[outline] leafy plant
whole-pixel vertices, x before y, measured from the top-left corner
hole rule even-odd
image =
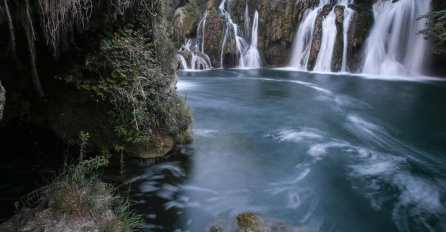
[[[435,46],[434,53],[439,54],[446,54],[446,10],[439,11],[433,11],[427,14],[420,17],[419,20],[423,19],[427,19],[426,28],[420,31],[419,33],[424,35],[426,39],[432,40]]]
[[[101,100],[110,102],[114,108],[110,113],[113,119],[115,134],[124,139],[125,143],[151,145],[153,137],[156,133],[174,136],[186,130],[191,122],[190,113],[185,105],[170,88],[171,77],[164,72],[159,62],[156,45],[153,41],[149,41],[133,24],[129,24],[102,39],[99,50],[96,54],[89,56],[89,70],[99,75],[97,79],[76,80],[77,87],[91,93]]]

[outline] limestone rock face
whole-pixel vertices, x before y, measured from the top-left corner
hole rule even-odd
[[[353,72],[357,72],[361,67],[361,54],[366,42],[367,37],[369,34],[374,22],[374,18],[372,9],[372,5],[371,1],[358,1],[359,3],[348,6],[354,10],[355,10],[349,29],[348,36],[348,45],[349,51],[347,59],[348,63],[348,71]]]
[[[310,8],[318,4],[318,0],[294,1],[266,0],[257,1],[252,0],[248,1],[249,10],[251,8],[251,19],[255,9],[257,9],[259,13],[259,22],[258,45],[259,50],[263,59],[263,63],[269,66],[284,66],[288,65],[290,53],[289,53],[292,49],[295,33],[306,9]],[[245,1],[239,1],[238,6],[232,9],[237,9],[238,19],[243,18]],[[244,22],[239,24],[245,26]]]
[[[323,19],[330,13],[333,8],[333,6],[329,4],[328,4],[324,6],[322,10],[318,15],[316,19],[313,35],[312,46],[311,45],[310,55],[307,67],[308,70],[312,71],[314,68],[320,50],[322,39],[322,32],[323,28],[322,27]]]
[[[343,58],[344,44],[344,29],[343,25],[344,21],[344,6],[336,5],[338,6],[335,6],[334,10],[336,17],[336,22],[335,20],[337,35],[336,33],[336,38],[334,47],[333,56],[331,64],[331,70],[335,72],[341,71]]]
[[[6,100],[6,91],[2,85],[0,81],[0,122],[2,119],[3,115],[4,107]]]

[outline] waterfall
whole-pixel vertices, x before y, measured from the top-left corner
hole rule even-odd
[[[312,10],[307,10],[304,15],[304,21],[300,25],[295,37],[290,66],[294,67],[301,70],[305,70],[308,64],[308,60],[311,47],[311,43],[313,38],[313,34],[315,22],[320,8]]]
[[[409,75],[420,74],[426,57],[426,53],[427,41],[421,36],[417,35],[417,32],[424,28],[426,20],[417,20],[418,17],[431,11],[431,0],[401,0],[397,2],[387,1],[379,1],[373,5],[375,20],[375,24],[367,41],[365,52],[364,64],[362,72],[368,74]]]
[[[254,17],[254,18],[251,35],[251,42],[248,50],[247,50],[242,58],[244,60],[243,65],[245,66],[240,65],[241,68],[258,68],[261,66],[260,61],[260,57],[259,52],[257,48],[258,38],[258,18],[259,16],[257,11],[256,10]]]
[[[241,68],[260,68],[260,56],[257,48],[258,24],[258,18],[259,16],[257,11],[255,12],[251,35],[251,41],[249,45],[245,39],[249,36],[243,36],[238,25],[234,21],[232,18],[229,10],[231,1],[229,0],[222,0],[219,6],[220,13],[223,17],[225,19],[226,25],[221,45],[220,56],[220,67],[223,69],[225,48],[228,44],[228,38],[230,41],[235,43],[235,53],[238,59],[240,69]],[[249,5],[245,4],[245,25],[249,25],[249,11],[248,6]]]
[[[335,43],[337,31],[336,27],[335,22],[336,17],[333,9],[326,17],[323,22],[322,27],[322,38],[319,52],[317,60],[314,69],[315,71],[330,72],[331,70],[331,62]]]
[[[177,54],[177,58],[180,62],[181,66],[181,69],[186,70],[191,70],[188,67],[187,62],[184,56],[180,54]]]
[[[362,73],[380,75],[420,75],[427,58],[426,54],[428,43],[424,38],[417,33],[425,27],[426,19],[416,20],[421,16],[431,11],[431,0],[379,0],[373,6],[375,22],[366,41],[363,53],[363,60]],[[336,42],[336,35],[341,32],[336,30],[336,16],[333,9],[325,16],[321,15],[324,6],[328,4],[344,6],[343,36],[342,63],[341,71],[347,72],[349,37],[349,28],[356,11],[347,6],[354,2],[350,0],[340,0],[336,1],[320,0],[319,4],[312,9],[307,9],[296,33],[289,66],[302,70],[312,69],[309,64],[309,59],[313,61],[315,71],[328,72],[332,71],[333,56]],[[315,34],[316,26],[321,21],[318,17],[322,17],[322,33]],[[313,48],[315,35],[322,38],[316,38],[317,48]],[[317,57],[312,56],[311,52],[317,52]]]
[[[201,51],[199,50],[203,51],[203,46],[201,46],[197,39],[193,40],[188,39],[182,46],[179,50],[177,54],[177,58],[180,62],[182,70],[192,70],[209,69],[211,68],[209,56],[203,52],[199,52]],[[187,64],[188,60],[190,63],[190,65]]]
[[[205,35],[205,30],[206,20],[208,15],[208,11],[206,10],[203,15],[199,22],[197,30],[197,38],[192,40],[190,39],[186,40],[185,42],[178,51],[177,55],[177,59],[180,63],[181,69],[186,70],[209,69],[212,67],[209,57],[204,51]],[[188,66],[188,60],[191,63]]]
[[[352,0],[340,0],[336,1],[324,0],[320,0],[319,5],[312,9],[308,9],[304,14],[304,17],[298,28],[297,32],[295,36],[293,48],[289,66],[302,70],[307,70],[310,55],[312,47],[312,43],[314,34],[316,21],[324,6],[331,3],[336,2],[337,5],[345,6],[344,14],[343,31],[343,43],[344,47],[343,51],[342,70],[346,70],[347,57],[348,31],[353,12],[353,10],[349,9],[348,5],[352,3]],[[337,31],[335,22],[336,20],[336,16],[333,9],[322,20],[322,39],[320,43],[320,47],[314,68],[315,71],[330,72]]]
[[[201,53],[205,53],[204,50],[205,31],[206,20],[209,12],[210,11],[206,10],[203,16],[198,25],[197,33],[199,37],[197,38]]]
[[[343,45],[343,56],[341,72],[347,72],[347,66],[348,46],[348,36],[349,28],[353,18],[355,11],[348,7],[346,9],[345,7],[344,14],[345,16],[343,26],[343,34],[344,38]]]

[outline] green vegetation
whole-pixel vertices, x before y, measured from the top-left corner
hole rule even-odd
[[[172,81],[163,70],[160,64],[155,43],[148,40],[140,30],[134,25],[128,25],[108,34],[101,40],[99,50],[87,58],[89,64],[87,70],[98,75],[93,78],[84,78],[83,76],[73,79],[67,77],[66,81],[72,83],[81,90],[86,91],[95,96],[97,100],[111,103],[112,107],[108,113],[112,116],[114,131],[117,136],[122,139],[125,144],[137,144],[147,147],[156,146],[156,138],[159,134],[171,137],[177,142],[185,142],[181,135],[186,133],[191,122],[190,113],[183,100],[176,96],[174,92],[169,90]]]
[[[446,10],[441,10],[439,11],[434,11],[427,14],[418,19],[426,18],[428,22],[427,22],[426,26],[428,26],[423,30],[419,32],[424,35],[426,39],[432,40],[435,46],[434,53],[442,55],[446,55]]]
[[[109,0],[103,1],[81,0],[54,0],[22,1],[0,0],[0,29],[7,31],[9,36],[0,39],[0,43],[6,52],[0,59],[13,63],[18,69],[10,71],[16,76],[26,78],[41,97],[39,102],[31,96],[29,101],[21,96],[15,98],[35,104],[48,105],[35,107],[46,111],[40,115],[48,115],[48,119],[35,120],[40,122],[48,120],[48,127],[66,142],[76,138],[79,131],[84,130],[95,132],[90,135],[91,145],[87,148],[99,150],[103,148],[110,150],[115,146],[124,147],[118,152],[146,158],[163,156],[177,143],[182,143],[190,140],[188,129],[191,122],[190,112],[183,100],[178,97],[175,90],[176,76],[176,51],[172,40],[173,28],[169,19],[173,13],[171,7],[178,5],[177,1],[147,0]],[[92,119],[92,108],[105,114]],[[20,95],[20,91],[28,93],[30,89],[22,89],[10,93]],[[200,1],[196,6],[204,7],[205,3]],[[32,119],[40,114],[34,114],[27,117]],[[10,109],[19,113],[22,109]],[[84,155],[85,151],[80,154],[80,160]],[[22,75],[24,71],[29,73]]]
[[[110,185],[102,182],[96,172],[98,168],[108,164],[108,157],[101,155],[90,159],[79,162],[77,165],[69,167],[58,177],[49,184],[35,191],[24,198],[24,207],[18,210],[17,214],[9,221],[1,225],[0,231],[19,231],[24,228],[31,228],[35,231],[47,229],[53,231],[131,231],[141,225],[142,221],[140,217],[135,214],[129,209],[130,205],[129,201],[115,194],[115,189]],[[18,203],[15,208],[20,208]]]

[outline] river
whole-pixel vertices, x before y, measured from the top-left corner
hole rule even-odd
[[[138,212],[145,214],[145,229],[153,231],[207,231],[212,224],[220,220],[234,220],[238,213],[249,211],[265,217],[274,218],[295,226],[303,226],[312,231],[446,231],[446,82],[435,80],[392,79],[388,77],[377,79],[361,76],[323,74],[271,69],[243,70],[232,69],[219,69],[210,71],[190,72],[181,72],[178,87],[179,95],[185,97],[193,112],[193,144],[184,146],[182,154],[168,158],[155,164],[138,170],[140,180],[133,185],[132,192]]]

